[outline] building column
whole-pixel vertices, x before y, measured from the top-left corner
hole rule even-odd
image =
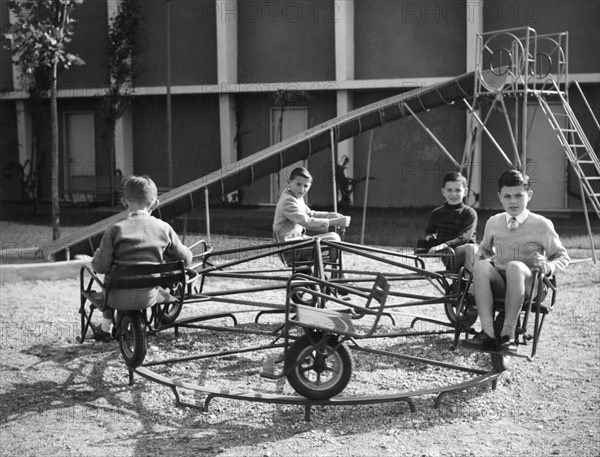
[[[127,176],[134,173],[133,135],[133,119],[131,107],[128,107],[121,117],[116,123],[115,128],[115,166],[117,171],[120,171],[123,177]]]
[[[217,63],[218,86],[223,89],[229,84],[237,84],[237,62],[238,58],[237,41],[237,30],[238,8],[237,0],[216,0],[216,7]],[[237,130],[235,111],[235,94],[221,93],[219,102],[221,162],[223,168],[240,159],[237,155],[235,141]]]
[[[354,80],[354,0],[335,0],[335,56],[336,81],[349,81]],[[348,177],[353,177],[354,173],[354,155],[353,150],[354,140],[352,138],[338,143],[338,156],[339,160],[348,157],[347,172]],[[343,115],[353,110],[353,104],[352,93],[347,90],[337,90],[337,116]]]
[[[477,35],[483,32],[483,20],[484,0],[466,0],[467,11],[466,18],[466,71],[469,72],[475,71],[477,58]],[[478,202],[472,197],[467,200],[467,204],[477,207],[480,205],[481,196],[482,160],[481,141],[482,135],[478,133],[473,148],[472,158],[473,164],[471,177],[470,192],[471,195],[476,194],[480,196]],[[475,128],[479,129],[479,126],[470,113],[467,113],[466,145],[470,146],[473,133]],[[479,110],[476,110],[477,115],[480,115]]]

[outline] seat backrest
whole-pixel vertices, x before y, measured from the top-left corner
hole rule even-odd
[[[551,309],[554,305],[555,294],[552,293],[552,299],[551,303],[543,304],[549,292],[555,292],[556,290],[556,276],[546,277],[540,276],[538,286],[537,295],[542,308],[547,310]]]
[[[284,265],[290,267],[293,263],[293,254],[291,255],[287,252],[278,252],[278,255],[280,259]],[[280,239],[280,238],[276,232],[273,232],[273,237],[276,243],[281,243],[284,241]]]
[[[175,262],[157,263],[142,263],[131,265],[116,265],[112,268],[107,285],[109,289],[141,289],[159,287],[168,287],[177,284],[185,284],[186,279],[184,261],[173,261]]]
[[[369,297],[365,307],[370,308],[373,300],[377,301],[381,308],[385,304],[389,292],[390,286],[386,278],[382,274],[378,274],[369,295]]]
[[[372,309],[375,307],[370,305],[372,305],[373,301],[377,302],[378,307],[375,311],[375,318],[371,327],[367,332],[361,335],[363,337],[369,337],[373,335],[383,314],[386,302],[389,292],[390,286],[386,278],[382,274],[378,274],[371,290],[367,301],[364,307]],[[357,310],[357,311],[353,318],[360,318],[366,314]]]
[[[313,261],[312,259],[313,247],[311,246],[300,248],[294,248],[292,245],[289,250],[284,251],[280,251],[278,254],[283,264],[287,267],[293,268],[296,267],[305,267],[308,265],[312,265]],[[287,241],[280,239],[276,232],[273,232],[273,237],[277,243],[284,243]],[[306,256],[311,258],[303,260],[296,260],[298,256],[305,257],[298,252],[306,254]],[[298,239],[300,240],[295,240],[299,243],[306,240]]]

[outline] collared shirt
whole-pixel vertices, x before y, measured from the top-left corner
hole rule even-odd
[[[520,225],[526,220],[529,215],[529,210],[525,209],[523,212],[516,216],[514,216],[517,222],[516,228]],[[509,227],[510,225],[510,220],[514,217],[509,215],[511,214],[505,213],[506,223]]]
[[[138,209],[140,210],[130,211],[128,215],[130,217],[131,217],[139,215],[150,215],[150,212],[146,210],[142,209]]]

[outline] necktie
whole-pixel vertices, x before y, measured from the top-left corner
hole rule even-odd
[[[518,226],[518,222],[515,217],[511,217],[511,218],[508,225],[510,230],[512,231],[516,230],[517,226]]]

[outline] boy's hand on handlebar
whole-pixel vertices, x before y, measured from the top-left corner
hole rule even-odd
[[[531,268],[535,268],[539,269],[542,274],[547,275],[551,274],[552,270],[550,266],[547,261],[546,257],[540,254],[537,254],[532,263]]]
[[[430,248],[429,253],[433,253],[441,251],[449,247],[448,246],[446,243],[443,243],[436,246],[432,246],[434,247]]]
[[[342,216],[333,220],[335,226],[340,227],[347,227],[350,225],[351,217],[349,216]]]

